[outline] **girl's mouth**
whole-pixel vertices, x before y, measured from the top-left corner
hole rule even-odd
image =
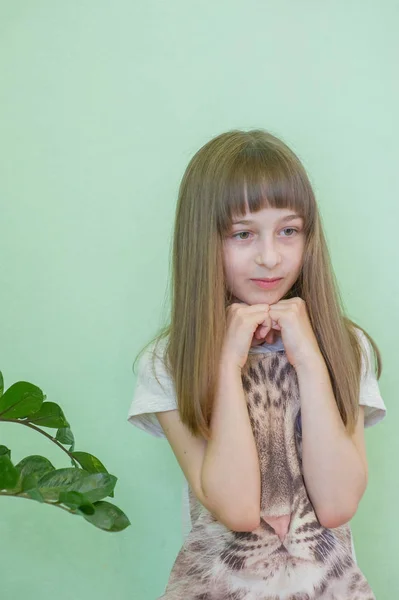
[[[268,280],[270,281],[259,279],[254,279],[250,280],[252,281],[259,287],[263,289],[269,289],[277,286],[282,280],[282,278],[278,278],[280,279]]]

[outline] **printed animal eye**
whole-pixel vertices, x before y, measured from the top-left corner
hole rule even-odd
[[[299,411],[296,418],[295,423],[295,429],[299,436],[301,437],[302,435],[302,424],[301,415],[301,411]]]

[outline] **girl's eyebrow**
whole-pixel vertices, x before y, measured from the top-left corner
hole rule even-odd
[[[286,216],[279,219],[279,222],[286,222],[297,218],[302,219],[301,215],[295,214],[291,214]],[[234,225],[238,224],[249,225],[256,223],[256,221],[249,219],[242,219],[244,220],[237,221],[233,221],[232,224]]]

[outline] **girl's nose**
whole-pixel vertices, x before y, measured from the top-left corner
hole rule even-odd
[[[266,266],[271,270],[280,260],[280,258],[277,249],[272,242],[268,242],[262,246],[259,250],[256,259],[257,264],[262,264]]]

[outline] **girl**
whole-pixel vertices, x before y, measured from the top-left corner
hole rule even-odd
[[[349,521],[355,513],[366,488],[368,476],[364,429],[382,420],[387,412],[377,382],[382,370],[381,354],[373,338],[344,314],[313,190],[301,161],[283,141],[261,129],[249,131],[233,130],[209,140],[191,159],[180,185],[174,232],[171,320],[141,356],[135,393],[128,417],[129,421],[156,436],[167,437],[185,476],[189,520],[185,541],[175,561],[162,600],[373,600],[374,594],[356,562]],[[377,359],[377,374],[372,366],[371,347]]]

